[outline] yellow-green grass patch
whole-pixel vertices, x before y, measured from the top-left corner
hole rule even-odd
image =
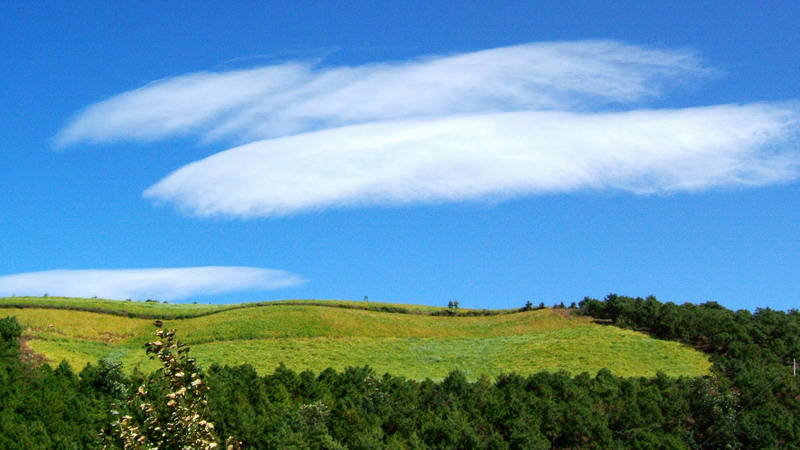
[[[441,379],[454,369],[459,369],[472,380],[484,374],[492,377],[504,372],[515,372],[525,375],[543,371],[566,370],[574,374],[585,372],[593,374],[603,368],[610,368],[614,374],[625,376],[652,376],[660,371],[673,376],[690,376],[707,374],[710,367],[707,358],[693,350],[677,343],[657,341],[642,334],[610,327],[591,327],[556,331],[534,335],[514,335],[489,338],[328,338],[260,339],[232,342],[214,342],[193,346],[194,353],[200,360],[232,365],[247,361],[261,373],[270,373],[280,362],[296,370],[308,369],[317,372],[329,367],[340,369],[350,366],[369,366],[381,373],[386,372],[415,379]]]
[[[512,314],[470,317],[454,317],[391,313],[284,303],[281,307],[265,306],[226,310],[210,315],[183,319],[165,320],[164,326],[178,330],[179,339],[191,345],[193,353],[201,364],[251,364],[262,374],[270,373],[281,361],[294,370],[337,368],[368,365],[377,370],[416,379],[443,377],[457,367],[473,379],[483,374],[491,376],[510,371],[529,374],[544,370],[595,373],[605,366],[620,376],[653,376],[658,370],[671,375],[699,375],[708,373],[710,364],[706,355],[678,343],[657,340],[643,334],[594,323],[589,318],[569,315],[560,311],[548,309]],[[15,315],[25,329],[24,336],[29,347],[54,362],[65,359],[78,369],[103,357],[118,359],[130,370],[138,364],[144,369],[153,368],[143,350],[143,343],[154,339],[152,320],[68,310],[6,308],[0,311],[0,316]]]
[[[292,305],[279,308],[252,308],[226,311],[210,316],[178,320],[165,321],[165,326],[182,329],[183,338],[194,343],[222,340],[270,338],[331,337],[367,337],[372,338],[393,337],[440,338],[469,337],[490,337],[538,333],[563,328],[596,326],[586,317],[564,315],[549,309],[513,314],[491,316],[457,317],[397,314],[371,311]]]

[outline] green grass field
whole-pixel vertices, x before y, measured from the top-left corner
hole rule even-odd
[[[191,345],[192,353],[201,364],[251,364],[262,374],[270,373],[281,361],[294,370],[336,368],[369,365],[380,373],[387,372],[416,379],[440,379],[456,367],[472,378],[512,371],[523,374],[564,369],[575,374],[585,371],[593,374],[605,367],[622,376],[650,376],[659,371],[672,375],[694,376],[708,373],[710,366],[707,356],[681,344],[653,339],[643,334],[595,323],[590,318],[568,315],[562,310],[549,309],[487,316],[461,317],[432,316],[428,314],[444,308],[356,302],[298,300],[242,305],[163,304],[90,299],[44,298],[0,298],[0,317],[16,316],[25,329],[23,337],[28,348],[53,362],[65,359],[78,370],[88,363],[106,357],[121,360],[130,371],[137,366],[146,371],[155,367],[144,355],[143,344],[153,338],[155,329],[149,316],[186,318],[165,319],[165,327],[178,329],[179,339]],[[404,310],[406,314],[357,309],[389,307]]]
[[[197,317],[235,309],[252,308],[264,306],[303,305],[309,305],[380,311],[387,308],[403,311],[412,314],[429,314],[442,311],[446,308],[421,305],[339,300],[283,300],[275,301],[225,305],[176,303],[172,304],[153,302],[125,301],[91,298],[49,297],[6,297],[0,299],[0,308],[8,308],[16,306],[55,309],[63,309],[89,311],[94,312],[101,311],[113,314],[136,317],[183,318]],[[497,313],[509,313],[516,310],[492,310]],[[467,313],[480,310],[462,308],[460,311]]]

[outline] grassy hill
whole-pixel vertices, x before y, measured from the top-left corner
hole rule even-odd
[[[523,374],[564,369],[573,373],[596,372],[605,366],[622,376],[650,376],[659,371],[672,375],[699,375],[708,373],[710,366],[707,356],[681,344],[653,339],[644,334],[595,323],[590,318],[568,315],[566,311],[549,309],[482,316],[454,317],[429,315],[444,308],[422,306],[356,302],[299,300],[235,305],[167,304],[91,299],[14,297],[0,299],[0,317],[16,316],[25,329],[23,337],[27,348],[54,362],[64,359],[79,370],[87,363],[106,357],[121,360],[129,370],[137,366],[149,371],[155,367],[144,355],[143,344],[153,338],[152,318],[165,318],[165,327],[177,329],[181,340],[191,345],[193,354],[202,365],[250,363],[262,374],[271,372],[281,361],[294,370],[336,368],[369,365],[378,371],[419,379],[441,379],[456,367],[472,378],[512,371]]]

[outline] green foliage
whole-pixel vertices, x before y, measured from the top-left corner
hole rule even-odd
[[[91,386],[92,390],[114,399],[124,399],[128,394],[128,381],[123,372],[123,366],[121,362],[105,358],[101,358],[96,367],[89,364],[82,370],[80,375],[84,382]]]
[[[209,381],[216,388],[208,395],[215,422],[240,437],[245,447],[264,448],[283,448],[297,446],[308,448],[602,448],[684,448],[697,446],[694,407],[702,414],[720,403],[693,400],[707,386],[685,378],[673,378],[663,375],[652,378],[620,378],[605,370],[592,377],[586,374],[574,377],[565,372],[541,373],[525,377],[511,373],[501,374],[494,382],[486,377],[470,382],[463,372],[453,371],[440,382],[410,380],[386,374],[379,378],[371,368],[349,368],[343,371],[325,370],[317,375],[307,371],[298,374],[281,365],[271,374],[261,378],[250,367],[211,366]]]
[[[18,341],[24,330],[15,317],[7,317],[5,318],[0,318],[0,365],[7,366],[16,364],[19,353],[19,345]]]
[[[701,444],[710,447],[772,448],[800,442],[800,383],[791,375],[790,360],[800,354],[800,314],[795,309],[785,312],[759,308],[753,313],[746,311],[731,311],[714,302],[677,305],[673,303],[661,303],[655,297],[633,298],[611,294],[602,301],[586,298],[580,304],[582,313],[609,320],[619,326],[647,332],[659,338],[678,340],[713,355],[715,378],[696,381],[692,398]]]
[[[4,318],[0,318],[0,341],[5,344],[7,344],[12,342],[20,337],[23,331],[22,327],[18,322],[15,317],[6,317]]]
[[[360,366],[295,371],[280,363],[272,372],[237,363],[242,354],[232,355],[231,365],[212,364],[205,378],[169,332],[161,331],[160,344],[149,347],[162,368],[150,376],[126,376],[117,359],[105,359],[75,375],[68,364],[33,366],[19,363],[19,358],[0,358],[0,448],[96,448],[99,444],[96,431],[107,418],[105,411],[127,393],[135,392],[132,403],[119,410],[140,431],[152,413],[162,425],[174,417],[188,417],[216,424],[217,435],[236,435],[245,447],[262,448],[770,448],[794,448],[800,445],[800,387],[788,364],[799,349],[800,315],[795,311],[730,311],[715,303],[683,305],[611,295],[603,300],[583,299],[580,311],[597,317],[575,317],[563,311],[544,310],[492,317],[432,317],[425,315],[394,316],[363,311],[287,306],[279,320],[257,308],[186,320],[188,340],[194,339],[193,352],[204,360],[215,345],[221,352],[251,344],[314,359],[354,357]],[[383,374],[363,364],[402,354],[411,347],[442,355],[444,347],[456,349],[461,361],[496,351],[501,344],[527,355],[546,356],[554,347],[591,349],[583,355],[550,355],[562,365],[591,353],[600,355],[608,368],[585,373],[578,370],[505,370],[493,365],[485,376],[462,369],[446,371],[438,381]],[[715,364],[710,374],[689,378],[660,372],[647,377],[620,377],[627,363],[611,351],[634,341],[637,354],[654,357],[635,364],[654,367],[660,358],[653,341],[687,350],[684,344],[651,340],[639,332],[683,342],[707,352]],[[201,391],[208,401],[183,408],[184,413],[172,415],[182,388],[188,399],[193,378],[214,388]],[[57,332],[79,334],[83,328],[48,317]],[[288,340],[265,323],[276,323],[301,335]],[[48,336],[48,329],[24,322],[34,336]],[[19,334],[15,330],[5,345],[19,349]],[[322,339],[318,333],[340,333],[350,329],[351,335]],[[122,321],[114,325],[134,333],[138,325]],[[397,339],[398,329],[417,337]],[[413,360],[399,358],[399,367],[413,364]],[[6,321],[6,329],[19,330],[19,325]],[[597,319],[617,326],[592,324]],[[498,352],[498,360],[513,354]],[[358,349],[364,349],[363,360],[358,359]],[[132,333],[130,346],[140,338]],[[429,359],[424,367],[437,367]]]
[[[88,391],[69,365],[63,362],[54,370],[48,365],[36,367],[25,364],[20,360],[19,338],[23,329],[13,317],[0,318],[3,354],[0,358],[0,448],[58,448],[73,449],[98,447],[96,432],[99,422],[95,421],[103,407],[92,393]]]

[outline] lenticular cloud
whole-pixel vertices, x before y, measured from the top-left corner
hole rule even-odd
[[[136,299],[143,300],[149,298],[168,300],[181,299],[196,295],[207,295],[248,290],[268,290],[297,285],[306,281],[300,276],[284,271],[250,267],[226,267],[211,266],[203,267],[152,269],[88,270],[56,270],[24,273],[0,276],[0,295],[41,295],[45,294],[74,297],[89,297],[94,296],[111,299]]]
[[[537,194],[583,190],[619,190],[642,194],[697,191],[716,187],[755,186],[786,181],[795,178],[799,164],[795,156],[779,151],[799,116],[796,112],[764,105],[738,106],[731,105],[696,109],[595,114],[556,112],[521,112],[462,116],[360,125],[261,141],[225,151],[179,169],[148,190],[145,195],[161,201],[172,201],[199,216],[269,216],[334,206],[471,200],[496,195]]]
[[[244,144],[180,168],[144,192],[156,202],[171,203],[194,215],[240,217],[273,216],[341,206],[428,203],[580,191],[624,191],[642,195],[700,191],[715,188],[760,186],[797,180],[800,168],[797,144],[800,109],[796,103],[729,105],[664,110],[643,109],[644,103],[677,85],[714,73],[690,52],[649,48],[608,41],[586,41],[527,44],[463,54],[357,66],[327,67],[295,62],[227,73],[198,73],[162,80],[88,107],[57,135],[59,145],[120,140],[146,140],[193,135],[206,142],[224,139]]]

